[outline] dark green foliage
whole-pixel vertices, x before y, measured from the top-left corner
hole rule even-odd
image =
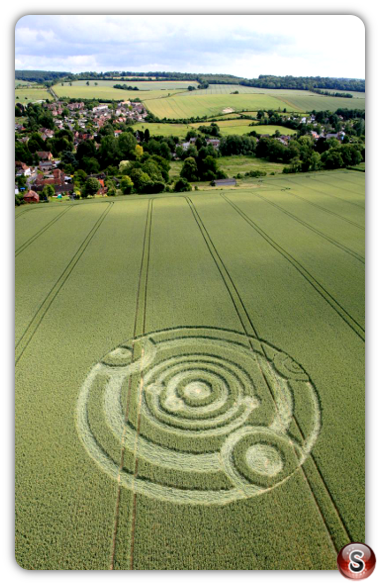
[[[92,177],[88,177],[85,182],[83,188],[81,192],[82,197],[86,197],[95,195],[99,189],[100,188],[100,184],[98,180],[96,178]]]
[[[173,187],[173,191],[176,192],[184,192],[191,191],[192,187],[188,180],[182,177],[175,182],[175,183]]]

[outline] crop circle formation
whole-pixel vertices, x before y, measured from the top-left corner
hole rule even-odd
[[[78,434],[88,454],[102,470],[126,488],[153,498],[186,504],[224,504],[239,499],[260,495],[287,480],[304,462],[316,442],[320,429],[320,409],[316,390],[306,371],[286,353],[259,339],[228,330],[194,327],[154,332],[126,342],[110,352],[91,369],[80,391],[76,413]]]

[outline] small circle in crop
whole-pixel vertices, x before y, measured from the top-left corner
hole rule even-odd
[[[345,545],[338,554],[337,561],[338,568],[344,577],[355,580],[364,579],[370,576],[375,569],[376,559],[374,552],[369,546],[363,543],[358,543],[356,542]]]

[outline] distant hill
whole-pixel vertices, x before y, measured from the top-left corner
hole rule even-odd
[[[15,79],[23,80],[30,82],[37,82],[54,81],[63,77],[70,75],[70,73],[68,72],[44,71],[36,70],[15,70]]]
[[[55,81],[64,77],[66,81],[101,79],[110,80],[114,79],[120,81],[126,80],[130,81],[155,80],[177,81],[181,80],[198,81],[201,85],[214,84],[238,84],[247,86],[274,89],[297,89],[310,90],[314,88],[334,90],[365,92],[365,79],[319,77],[305,77],[261,75],[257,78],[250,79],[227,74],[213,74],[154,71],[144,72],[118,71],[100,72],[84,72],[75,74],[67,72],[16,70],[15,78],[27,81],[41,82]]]

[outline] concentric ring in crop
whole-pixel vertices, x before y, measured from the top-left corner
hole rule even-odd
[[[153,498],[185,504],[224,504],[235,500],[259,495],[286,481],[305,461],[316,442],[320,431],[320,407],[316,389],[305,369],[284,352],[262,340],[229,330],[199,327],[182,327],[150,333],[127,341],[111,351],[92,367],[80,391],[76,412],[79,437],[88,454],[100,468],[123,487]],[[196,489],[170,485],[156,479],[154,470],[158,468],[172,478],[176,471],[203,478],[202,484]],[[138,467],[121,464],[125,459],[144,461],[150,466],[151,473],[140,476],[132,470]],[[230,489],[213,488],[213,477],[218,474],[224,474]],[[297,413],[302,411],[305,430],[297,435]],[[111,450],[103,436],[107,432],[117,448]],[[95,409],[96,423],[91,422]]]

